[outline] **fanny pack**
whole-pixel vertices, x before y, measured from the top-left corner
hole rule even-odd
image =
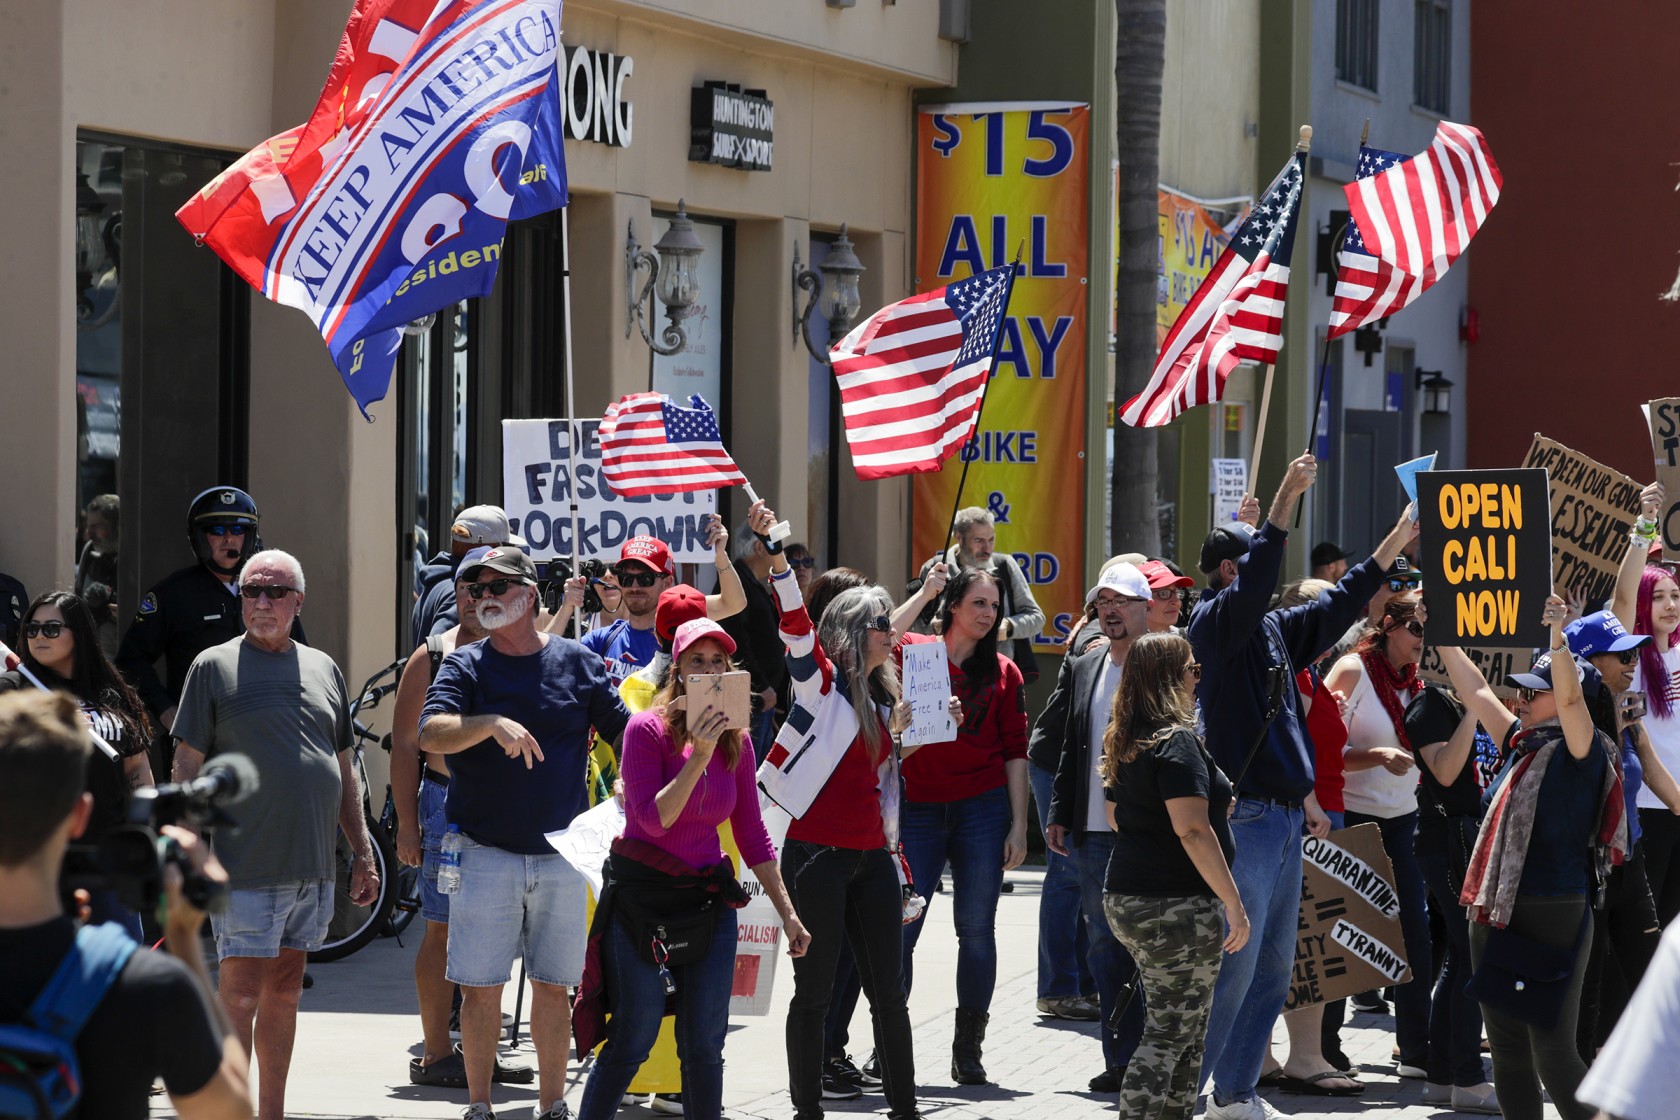
[[[1480,1003],[1537,1028],[1549,1029],[1556,1025],[1582,943],[1590,927],[1591,909],[1583,915],[1582,928],[1573,945],[1560,947],[1545,944],[1506,928],[1489,929],[1481,965],[1475,970],[1465,990]]]
[[[722,903],[717,895],[690,889],[620,887],[615,899],[614,914],[629,934],[639,956],[649,964],[673,966],[693,963],[704,958],[708,952],[722,909]]]

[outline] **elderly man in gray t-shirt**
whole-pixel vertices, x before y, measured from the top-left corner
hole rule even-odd
[[[194,779],[206,758],[231,752],[248,755],[261,775],[261,788],[234,808],[239,828],[216,834],[213,849],[229,873],[231,891],[227,912],[211,917],[220,961],[219,995],[245,1048],[260,1069],[259,1120],[281,1120],[306,953],[322,944],[333,912],[335,825],[343,827],[354,852],[350,901],[362,905],[377,895],[378,881],[350,749],[353,738],[345,681],[331,657],[291,640],[291,628],[304,600],[304,575],[296,559],[283,552],[265,550],[245,563],[239,582],[244,635],[201,652],[188,671],[172,732],[178,740],[173,773],[176,782]]]

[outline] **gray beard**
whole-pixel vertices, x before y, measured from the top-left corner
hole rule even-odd
[[[475,615],[480,626],[487,632],[498,630],[523,618],[529,609],[533,596],[530,588],[522,590],[517,598],[510,603],[480,602],[475,608]],[[501,608],[492,616],[487,616],[487,608]]]

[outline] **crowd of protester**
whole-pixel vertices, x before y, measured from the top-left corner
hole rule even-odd
[[[1539,1120],[1544,1090],[1564,1119],[1650,1115],[1652,1066],[1680,1032],[1673,1009],[1680,943],[1663,935],[1680,908],[1680,583],[1652,552],[1662,486],[1647,486],[1612,597],[1602,605],[1549,597],[1542,617],[1552,640],[1503,697],[1459,648],[1438,649],[1444,680],[1421,676],[1429,596],[1410,507],[1365,560],[1325,541],[1310,550],[1311,577],[1280,588],[1294,510],[1319,477],[1307,454],[1292,462],[1268,508],[1246,495],[1235,522],[1213,528],[1197,556],[1205,590],[1168,558],[1126,552],[1104,563],[1077,617],[1055,636],[986,509],[958,510],[950,547],[924,562],[902,598],[853,568],[820,569],[807,546],[778,539],[776,514],[758,501],[734,534],[710,518],[716,591],[685,585],[664,541],[633,536],[603,573],[573,575],[545,611],[536,566],[499,507],[462,509],[445,550],[420,567],[391,737],[397,857],[420,870],[423,935],[413,963],[422,1043],[408,1070],[414,1084],[466,1091],[465,1120],[493,1118],[496,1083],[536,1083],[538,1120],[565,1120],[568,1057],[594,1055],[578,1115],[600,1120],[643,1092],[656,1112],[721,1117],[738,911],[748,871],[776,912],[793,969],[785,1054],[795,1120],[822,1117],[825,1102],[881,1093],[890,1120],[920,1116],[908,1001],[927,912],[949,905],[956,946],[952,1082],[980,1086],[998,971],[996,920],[1007,874],[1028,859],[1033,815],[1045,842],[1035,1010],[1047,1019],[1096,1020],[1101,1062],[1088,1088],[1116,1097],[1122,1117],[1188,1120],[1204,1092],[1209,1120],[1265,1120],[1278,1114],[1263,1093],[1359,1097],[1370,1075],[1341,1050],[1347,1011],[1393,1016],[1393,1076],[1422,1080],[1424,1101],[1450,1110]],[[322,944],[333,907],[333,844],[341,829],[355,855],[348,894],[359,903],[377,891],[343,674],[304,637],[305,574],[295,557],[262,546],[255,500],[225,485],[194,498],[186,522],[194,562],[148,590],[125,629],[113,614],[119,511],[112,495],[90,503],[73,588],[27,599],[9,583],[20,663],[1,679],[0,765],[59,815],[21,814],[22,840],[0,836],[0,875],[27,899],[73,836],[97,840],[143,785],[194,778],[218,754],[249,755],[265,779],[206,864],[228,887],[229,907],[211,918],[221,973],[215,1016],[180,1029],[229,1039],[165,1078],[184,1115],[211,1115],[243,1094],[246,1061],[261,1069],[258,1115],[282,1118],[306,954]],[[1385,990],[1284,1010],[1294,966],[1305,839],[1370,826],[1391,868],[1408,979]],[[902,682],[907,649],[940,648],[952,681],[943,740],[916,733]],[[623,816],[598,896],[548,838],[609,801]],[[502,993],[518,960],[531,987],[532,1070],[500,1051]],[[82,914],[142,937],[142,915],[112,892],[93,892]],[[0,940],[37,930],[62,951],[70,921],[39,906],[0,930]],[[846,1049],[859,995],[868,1001],[874,1053],[858,1063]],[[1040,706],[1027,693],[1052,636],[1063,654]],[[174,894],[173,949],[202,917]],[[34,990],[4,993],[0,1023],[20,1016]],[[38,687],[67,693],[71,707],[36,710]],[[1291,1044],[1282,1062],[1270,1050],[1280,1017]],[[747,677],[737,705],[728,673]]]

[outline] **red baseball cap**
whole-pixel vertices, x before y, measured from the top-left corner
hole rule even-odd
[[[1189,587],[1194,586],[1195,581],[1187,575],[1175,575],[1163,562],[1150,560],[1138,565],[1138,569],[1145,577],[1152,591],[1172,587]]]
[[[675,571],[669,549],[664,542],[655,537],[643,535],[633,537],[626,541],[621,550],[620,563],[638,562],[655,573],[675,577]]]
[[[686,649],[697,641],[710,639],[717,641],[728,655],[733,656],[737,648],[734,640],[717,622],[704,618],[688,620],[677,628],[673,641],[672,660],[677,660]]]
[[[671,644],[679,626],[686,622],[707,617],[707,606],[704,594],[691,585],[679,584],[662,591],[657,602],[655,614],[655,635],[660,644]]]

